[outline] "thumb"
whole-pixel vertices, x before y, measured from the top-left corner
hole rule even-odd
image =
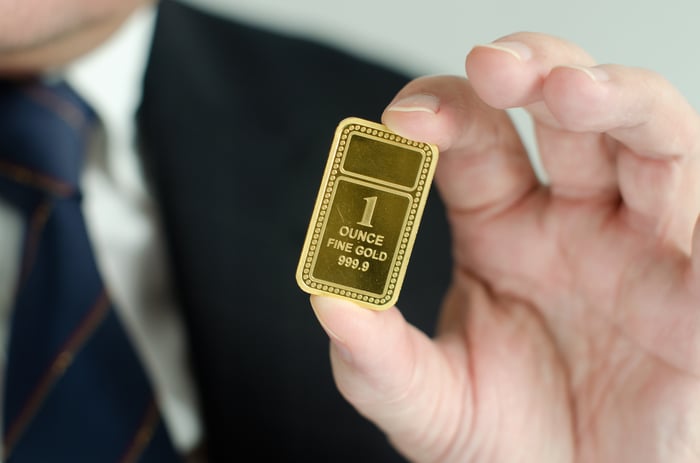
[[[331,339],[331,360],[335,382],[342,395],[362,414],[382,429],[398,450],[413,461],[434,461],[453,445],[459,419],[464,418],[464,412],[452,399],[463,395],[463,382],[454,376],[459,369],[450,367],[442,349],[421,332],[406,322],[396,307],[383,311],[366,310],[346,300],[322,296],[311,296],[311,304],[320,323]]]

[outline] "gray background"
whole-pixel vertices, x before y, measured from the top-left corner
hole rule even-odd
[[[681,91],[696,109],[700,109],[700,0],[592,0],[588,1],[558,0],[365,0],[340,1],[334,0],[188,0],[214,11],[293,33],[314,37],[414,74],[464,74],[464,58],[473,45],[488,42],[512,32],[524,30],[549,33],[577,43],[591,53],[599,63],[611,62],[648,68],[665,76]],[[528,119],[520,111],[511,111],[527,144],[533,149]]]

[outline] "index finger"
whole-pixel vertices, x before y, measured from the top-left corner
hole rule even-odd
[[[383,114],[383,122],[392,130],[409,138],[436,144],[441,152],[436,172],[436,181],[448,210],[452,212],[471,212],[480,211],[489,213],[505,209],[539,184],[522,142],[506,112],[489,107],[476,96],[468,80],[463,78],[442,76],[422,78],[409,83],[398,95]]]

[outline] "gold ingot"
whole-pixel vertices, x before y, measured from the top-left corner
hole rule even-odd
[[[337,127],[297,269],[296,280],[301,289],[307,293],[328,295],[347,299],[369,309],[382,310],[393,306],[398,299],[437,163],[439,149],[434,145],[407,139],[392,132],[382,124],[351,117],[342,121]]]

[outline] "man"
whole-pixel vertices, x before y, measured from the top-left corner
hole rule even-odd
[[[172,1],[155,5],[145,2],[66,0],[58,2],[0,2],[0,74],[15,82],[36,74],[64,78],[93,106],[101,119],[105,142],[88,154],[82,182],[86,219],[101,271],[116,307],[151,377],[166,428],[176,448],[189,459],[208,453],[209,461],[235,461],[245,454],[266,461],[403,461],[376,428],[353,410],[334,387],[327,355],[327,339],[314,320],[305,295],[293,278],[335,126],[348,114],[378,120],[383,106],[407,81],[406,77],[320,46],[217,19]],[[415,251],[402,299],[406,315],[424,330],[432,331],[437,305],[449,276],[449,238],[439,197],[433,194]],[[19,266],[23,224],[0,199],[0,225],[4,231],[0,252],[13,251],[0,267],[7,300],[0,303],[4,326],[10,326],[13,288]],[[77,449],[65,461],[90,461]],[[27,440],[12,438],[19,452]],[[133,121],[138,107],[138,128]]]
[[[697,217],[696,166],[691,156],[697,148],[697,116],[664,82],[636,70],[570,67],[592,64],[581,50],[548,37],[524,35],[505,43],[476,48],[467,62],[471,83],[453,78],[422,79],[408,85],[385,114],[384,122],[405,135],[439,144],[443,152],[438,174],[440,191],[450,211],[456,268],[435,343],[406,324],[395,309],[378,314],[327,298],[313,298],[314,309],[331,338],[334,375],[345,398],[383,429],[402,454],[416,461],[680,461],[693,452],[694,369],[690,347],[672,327],[692,338],[698,277],[689,260],[691,222]],[[337,121],[349,114],[372,118],[405,79],[310,44],[292,42],[201,16],[175,4],[164,3],[159,13],[140,112],[143,165],[162,214],[176,292],[182,307],[211,461],[234,461],[248,451],[262,461],[397,461],[378,433],[340,405],[324,383],[323,349],[303,313],[292,277],[308,216],[298,210],[314,196],[330,134]],[[24,22],[5,57],[8,75],[54,67],[89,48],[112,31],[133,5],[62,1],[60,18],[32,16],[42,10],[11,4],[1,17]],[[430,334],[430,317],[439,303],[444,279],[434,273],[450,266],[439,245],[448,241],[437,202],[429,203],[399,304],[404,317]],[[492,107],[527,106],[541,124],[542,151],[552,182],[551,190],[538,186],[506,115]],[[661,201],[636,182],[646,172],[653,177]],[[673,316],[654,318],[653,298]],[[629,337],[617,337],[621,326],[631,326]],[[663,288],[678,288],[669,299]],[[618,282],[619,298],[610,299]],[[668,407],[660,399],[674,398]]]

